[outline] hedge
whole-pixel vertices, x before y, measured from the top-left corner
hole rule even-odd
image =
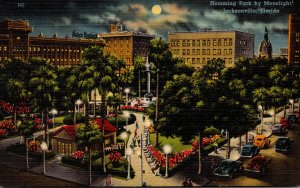
[[[26,153],[25,144],[16,143],[16,144],[11,145],[7,147],[7,149],[9,152],[16,153],[20,155],[24,155],[25,157]],[[38,152],[28,151],[28,156],[32,158],[41,159],[43,158],[43,154],[42,152]],[[55,157],[55,153],[52,151],[48,152],[46,152],[46,157],[45,155],[46,160],[51,159]]]
[[[118,125],[119,127],[126,126],[126,118],[123,116],[118,116]],[[136,116],[134,114],[130,114],[130,117],[128,119],[128,125],[131,124],[133,124],[136,120]],[[108,121],[112,124],[116,126],[116,117],[115,117],[108,118]]]
[[[66,125],[73,125],[74,123],[74,116],[69,114],[69,115],[64,116],[63,123]],[[76,113],[76,123],[84,123],[85,118],[82,113]]]

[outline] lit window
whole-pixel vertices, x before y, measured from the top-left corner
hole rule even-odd
[[[210,40],[207,40],[207,46],[210,46]]]

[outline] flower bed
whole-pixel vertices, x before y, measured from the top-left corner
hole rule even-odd
[[[124,143],[122,142],[123,143],[119,143],[106,147],[105,148],[105,153],[108,154],[113,153],[111,152],[117,151],[124,154]]]
[[[0,121],[0,137],[5,137],[16,134],[17,132],[17,131],[11,119],[6,119],[8,120],[4,120]]]
[[[139,112],[144,112],[145,110],[145,108],[137,106],[123,105],[125,106],[121,106],[121,110],[127,110]]]

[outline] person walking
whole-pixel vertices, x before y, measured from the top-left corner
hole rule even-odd
[[[136,128],[137,130],[139,126],[137,120],[136,123]]]
[[[143,121],[144,123],[145,121],[145,115],[144,113],[142,117]]]
[[[140,138],[141,137],[137,136],[137,144],[139,148],[140,146]]]

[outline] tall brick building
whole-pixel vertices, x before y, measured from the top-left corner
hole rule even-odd
[[[156,36],[134,31],[123,31],[123,28],[121,24],[112,24],[110,28],[110,33],[102,33],[98,34],[98,37],[104,38],[106,45],[104,49],[105,51],[115,55],[120,59],[122,59],[126,62],[126,66],[128,67],[133,65],[133,61],[136,56],[146,57],[149,50],[150,40],[154,38]]]
[[[35,57],[39,57],[44,58],[55,65],[72,65],[77,64],[82,61],[82,53],[84,48],[95,45],[104,46],[104,41],[99,39],[73,39],[68,37],[60,38],[55,34],[51,37],[45,37],[41,32],[38,36],[32,37],[28,35],[32,32],[32,27],[30,27],[28,21],[14,20],[6,20],[0,23],[0,62],[14,57],[20,59],[25,59]]]
[[[241,57],[253,57],[254,53],[254,36],[253,34],[236,31],[209,31],[205,32],[170,32],[168,35],[168,40],[172,54],[178,57],[182,57],[186,63],[196,68],[200,68],[206,64],[210,60],[215,58],[219,58],[224,59],[227,67],[233,66],[236,58]]]
[[[300,61],[300,14],[290,14],[288,20],[288,27],[289,31],[288,36],[288,63],[299,63]]]

